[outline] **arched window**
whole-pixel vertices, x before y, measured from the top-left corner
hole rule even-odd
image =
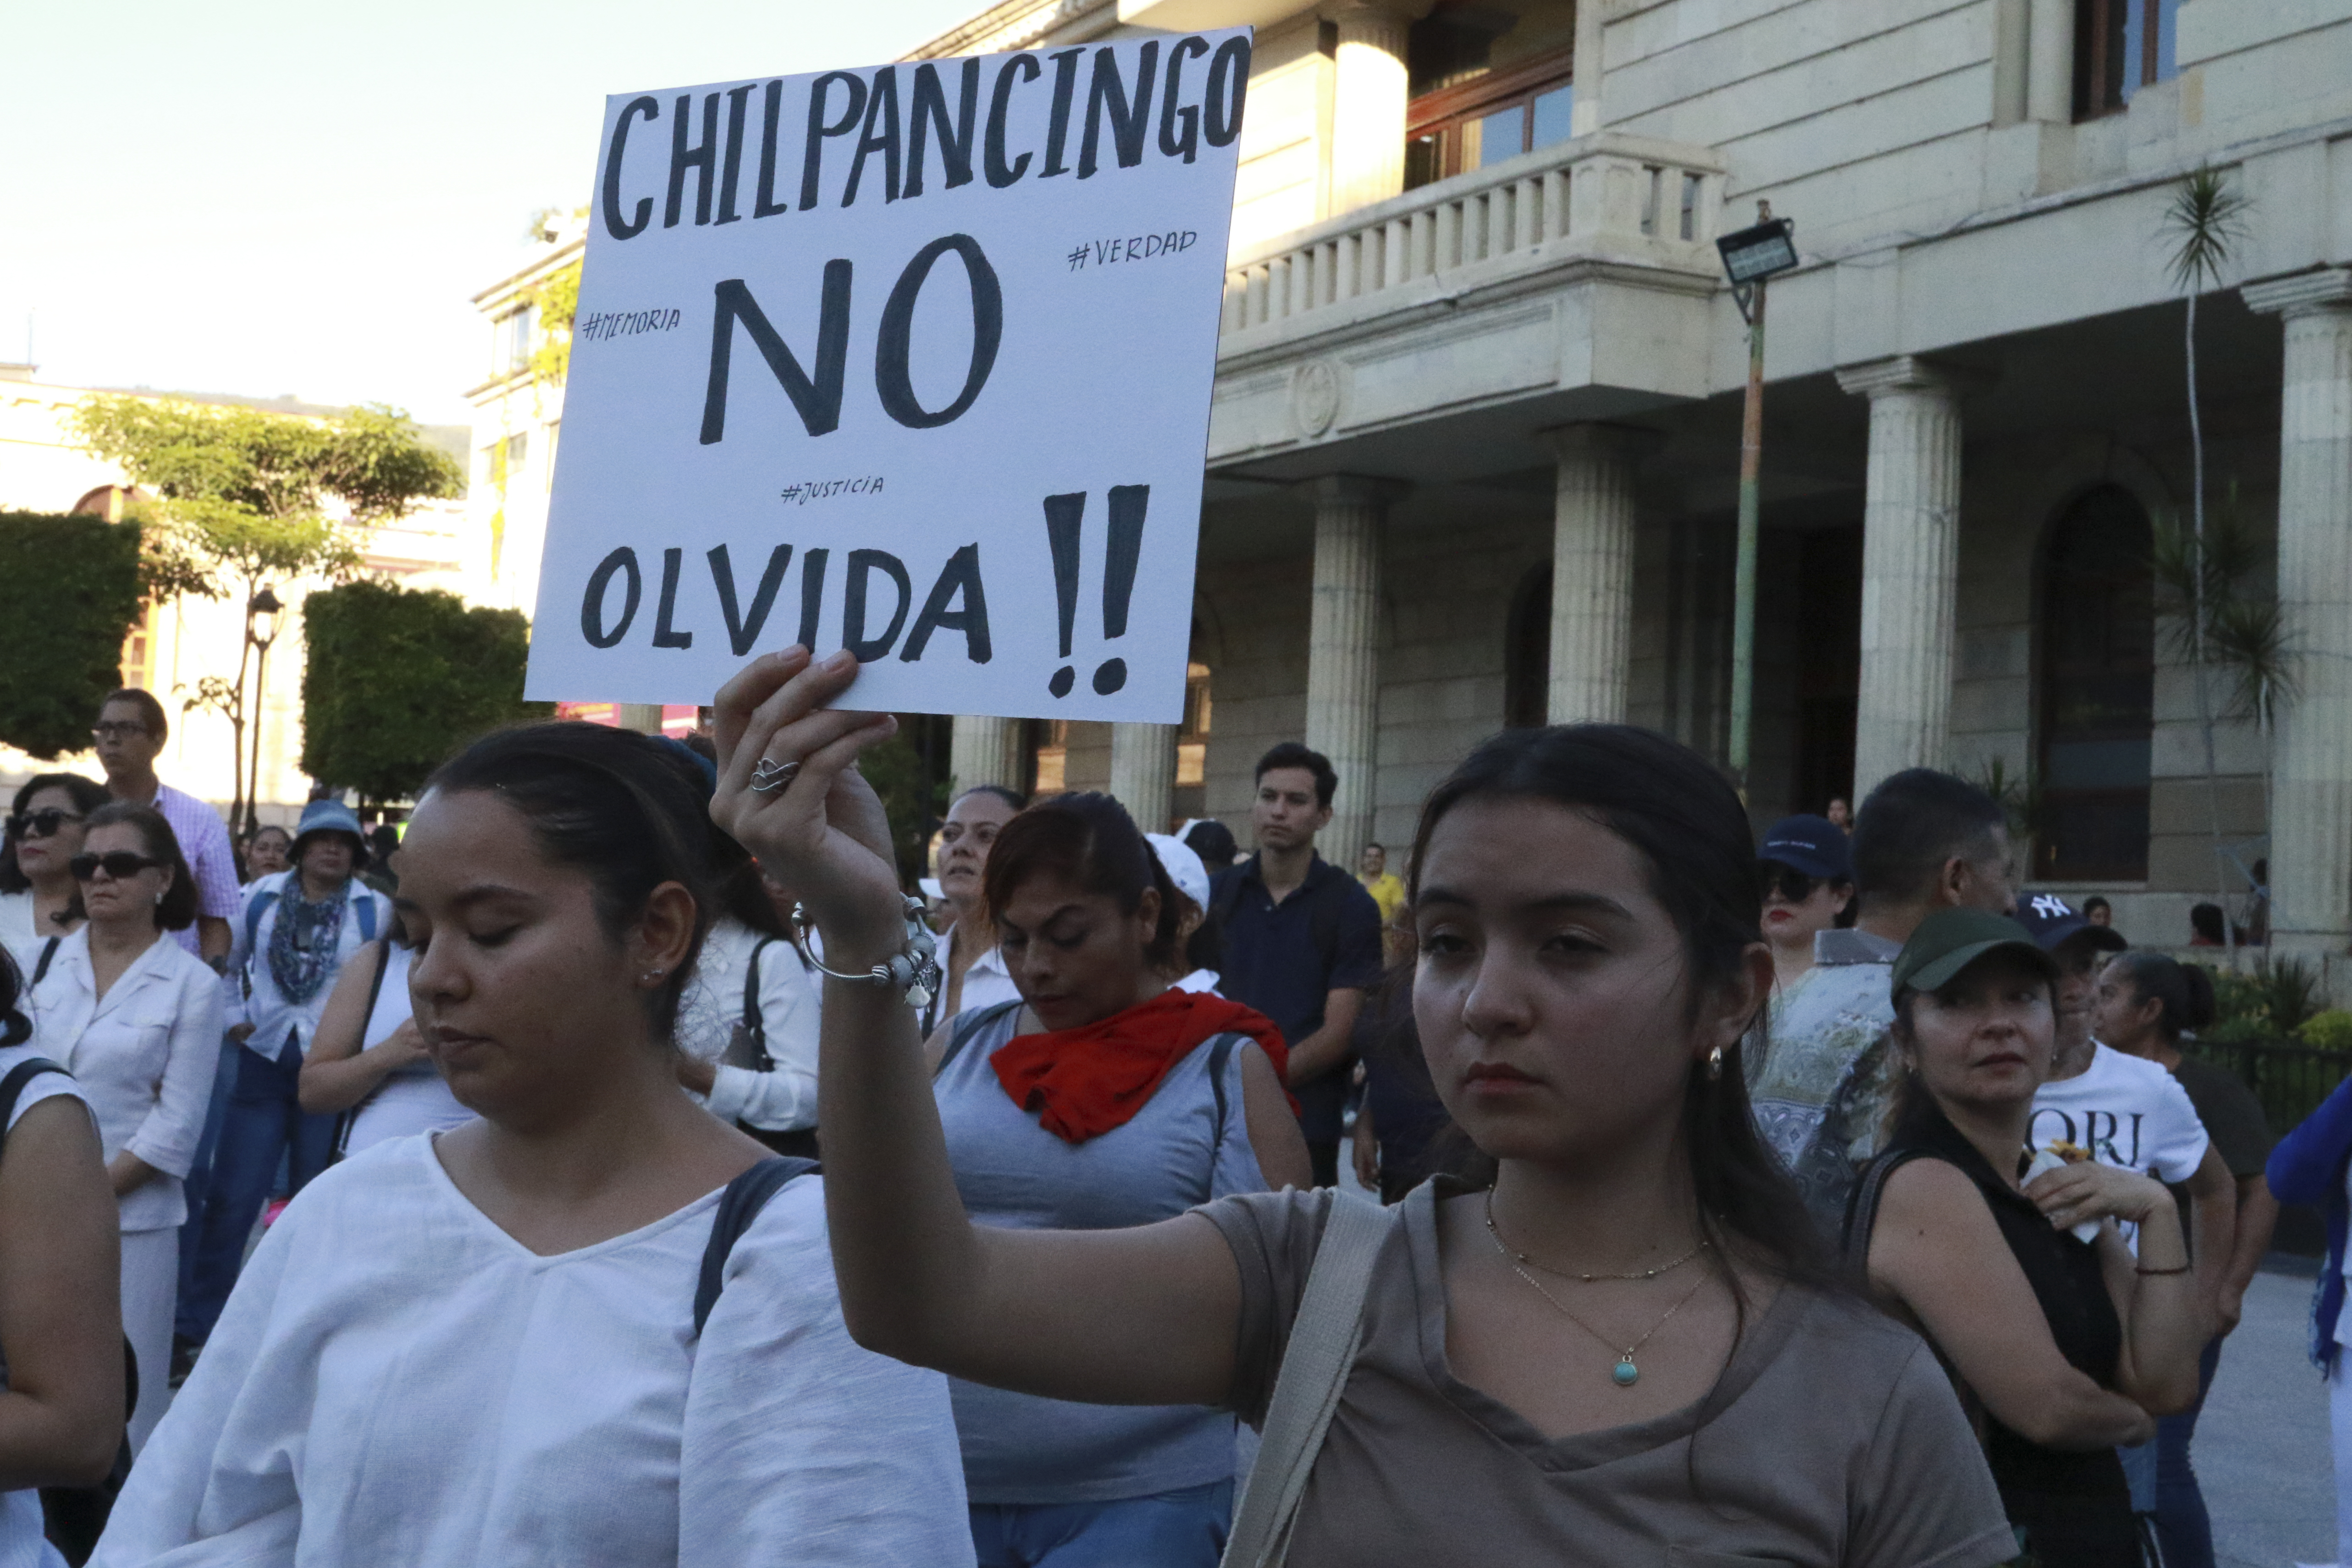
[[[2037,826],[2035,872],[2041,878],[2062,880],[2142,880],[2147,872],[2155,626],[2153,584],[2148,563],[2152,537],[2147,515],[2130,493],[2105,485],[2075,498],[2049,531],[2041,563],[2038,716],[2042,809]]]
[[[1552,584],[1552,564],[1548,560],[1528,569],[1514,594],[1507,626],[1504,726],[1507,728],[1540,727],[1548,722]]]

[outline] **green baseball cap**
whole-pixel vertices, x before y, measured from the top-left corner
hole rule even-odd
[[[1893,963],[1890,995],[1898,1000],[1906,990],[1934,991],[1949,983],[1977,960],[1998,950],[2014,950],[2032,967],[2054,980],[2059,973],[2057,964],[2020,924],[2011,919],[1977,909],[1947,908],[1927,918],[1914,932]]]

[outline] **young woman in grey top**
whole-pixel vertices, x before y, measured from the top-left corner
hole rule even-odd
[[[1770,986],[1750,834],[1739,801],[1702,759],[1657,736],[1615,725],[1508,733],[1481,747],[1430,798],[1414,846],[1415,1016],[1436,1089],[1497,1173],[1486,1190],[1426,1184],[1409,1198],[1375,1265],[1363,1340],[1288,1541],[1290,1563],[1423,1568],[1475,1542],[1482,1560],[1504,1563],[1801,1563],[1870,1568],[1983,1568],[2014,1549],[1982,1458],[1941,1370],[1918,1339],[1826,1286],[1800,1204],[1751,1131],[1737,1053]],[[1013,1231],[973,1226],[958,1201],[907,1009],[881,987],[832,984],[822,1047],[831,1239],[851,1332],[869,1346],[981,1383],[1099,1403],[1220,1403],[1254,1415],[1265,1397],[1328,1199],[1318,1193],[1226,1199],[1187,1215],[1124,1232]],[[720,821],[803,889],[836,967],[856,971],[896,954],[906,941],[882,810],[849,763],[894,728],[889,717],[840,710],[856,664],[794,649],[759,660],[719,694]],[[760,759],[803,765],[787,788],[750,790]]]

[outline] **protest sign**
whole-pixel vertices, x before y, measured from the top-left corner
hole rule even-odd
[[[614,96],[606,107],[536,610],[528,689],[535,700],[702,702],[751,654],[803,641],[822,653],[846,646],[866,663],[853,699],[869,710],[1170,722],[1181,718],[1206,433],[1250,37],[1239,30]]]

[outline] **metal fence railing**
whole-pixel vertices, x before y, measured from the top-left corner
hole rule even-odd
[[[2188,1053],[2235,1073],[2251,1088],[2263,1107],[2273,1135],[2283,1136],[2310,1114],[2352,1071],[2352,1054],[2285,1044],[2216,1044],[2183,1042]]]

